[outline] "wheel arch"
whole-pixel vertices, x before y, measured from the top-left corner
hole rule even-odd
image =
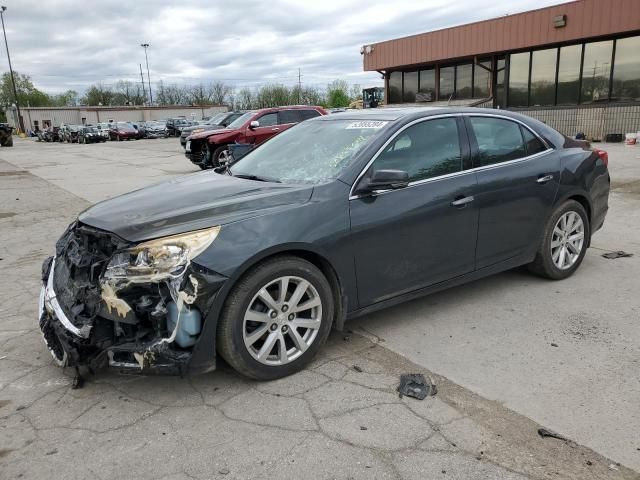
[[[318,268],[325,276],[329,282],[333,293],[335,309],[333,325],[337,330],[342,330],[346,318],[347,306],[347,298],[343,290],[343,282],[327,255],[308,244],[288,244],[264,250],[253,256],[239,266],[217,294],[213,304],[207,312],[200,337],[194,349],[194,354],[190,363],[189,370],[193,373],[203,373],[213,370],[216,364],[216,341],[219,318],[230,293],[239,281],[256,266],[266,261],[279,256],[296,256],[308,261]]]
[[[328,256],[313,246],[308,244],[295,244],[285,245],[263,251],[255,255],[248,260],[238,269],[230,280],[232,280],[229,290],[226,293],[224,301],[235,284],[248,273],[257,265],[276,257],[283,256],[295,256],[303,259],[309,262],[318,268],[329,281],[333,293],[335,308],[335,312],[334,325],[341,331],[346,313],[345,297],[343,293],[343,284],[337,271],[328,257]]]

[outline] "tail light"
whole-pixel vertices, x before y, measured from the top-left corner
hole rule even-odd
[[[605,165],[607,168],[608,166],[608,154],[606,151],[599,149],[594,149],[594,150],[598,155]]]

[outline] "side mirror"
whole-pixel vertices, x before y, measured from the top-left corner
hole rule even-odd
[[[384,190],[390,190],[403,188],[409,186],[409,176],[406,171],[396,170],[378,170],[373,172],[373,173],[369,179],[364,181],[358,189],[356,193],[369,193]]]
[[[250,122],[249,128],[252,129],[258,128],[260,125],[259,121],[255,120]]]

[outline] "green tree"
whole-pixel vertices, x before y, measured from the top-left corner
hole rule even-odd
[[[14,72],[17,93],[20,106],[44,107],[53,105],[53,99],[47,94],[37,89],[28,75],[21,74],[17,72]],[[11,76],[9,72],[4,72],[0,78],[0,104],[6,106],[15,103],[15,99],[11,80]]]
[[[92,106],[104,105],[105,106],[112,105],[114,100],[115,94],[110,88],[106,87],[100,83],[95,85],[90,86],[86,91],[84,96],[81,100],[81,104]]]
[[[349,93],[349,85],[346,81],[341,79],[337,79],[330,83],[327,87],[327,100],[328,106],[333,108],[340,107],[347,107],[351,101]]]
[[[79,98],[78,93],[74,90],[67,90],[67,91],[53,96],[52,99],[54,106],[58,106],[62,107],[67,106],[75,106],[79,103]]]

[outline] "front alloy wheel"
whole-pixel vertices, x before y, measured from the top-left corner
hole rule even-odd
[[[322,303],[318,293],[314,286],[302,277],[284,276],[271,281],[262,287],[252,299],[245,313],[243,323],[243,338],[245,346],[254,359],[265,365],[284,365],[300,357],[316,339],[322,320]]]
[[[301,258],[293,256],[277,256],[257,265],[240,279],[228,296],[219,321],[217,333],[218,351],[223,358],[240,373],[253,379],[266,380],[283,377],[299,371],[312,359],[326,339],[333,323],[334,299],[331,287],[326,277],[315,265]]]

